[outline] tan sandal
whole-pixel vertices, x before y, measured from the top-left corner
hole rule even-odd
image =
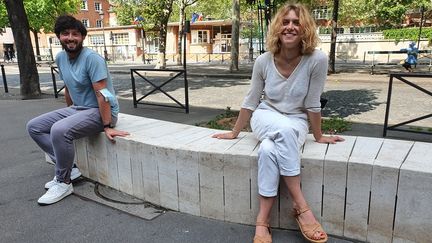
[[[270,225],[268,223],[260,222],[256,222],[256,226],[262,226],[267,227],[268,230],[270,235],[265,237],[264,236],[260,236],[256,235],[254,236],[253,243],[272,243],[271,230]]]
[[[296,220],[302,234],[307,241],[314,243],[322,243],[327,242],[328,238],[327,234],[319,223],[309,224],[300,224],[300,222],[298,219],[299,216],[304,213],[311,210],[307,205],[306,207],[298,209],[294,209],[294,210],[293,214]],[[312,238],[317,232],[321,232],[325,234],[325,238],[316,240]]]

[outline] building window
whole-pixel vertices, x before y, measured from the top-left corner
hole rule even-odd
[[[87,19],[82,19],[81,21],[86,28],[90,27],[89,22],[89,20]]]
[[[100,2],[96,2],[94,3],[95,9],[95,11],[98,12],[102,11],[102,6]]]
[[[335,30],[337,34],[344,34],[344,28],[336,28]]]
[[[312,11],[312,16],[313,14],[314,19],[318,20],[321,19],[331,19],[331,12],[328,8],[327,6],[320,6]]]
[[[374,26],[365,26],[363,27],[350,27],[350,33],[366,33],[377,32],[377,28]]]
[[[82,0],[81,3],[81,10],[88,10],[88,1],[86,0]]]
[[[58,38],[54,37],[52,37],[50,38],[51,42],[51,45],[56,46],[61,46],[61,44]]]
[[[129,37],[128,33],[114,33],[116,34],[112,34],[111,39],[112,37],[112,44],[115,45],[129,45]]]
[[[95,26],[99,28],[103,27],[103,21],[99,19],[97,20],[96,21],[96,25]]]
[[[221,39],[231,39],[231,34],[221,34]]]
[[[192,44],[209,43],[209,31],[207,30],[192,30]]]
[[[104,38],[103,34],[98,34],[96,35],[90,35],[90,45],[103,45],[104,43]]]
[[[319,34],[331,34],[332,32],[332,28],[324,28],[320,27],[319,30]],[[337,34],[344,34],[344,28],[336,28],[335,30]]]

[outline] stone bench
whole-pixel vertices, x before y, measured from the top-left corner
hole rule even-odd
[[[237,140],[218,140],[210,137],[216,130],[122,114],[119,114],[118,129],[129,131],[131,135],[125,138],[117,138],[116,144],[112,144],[101,134],[76,141],[76,157],[77,163],[84,176],[103,184],[165,208],[198,216],[238,223],[253,225],[258,211],[257,188],[257,158],[258,142],[251,133],[241,133]],[[315,143],[310,135],[302,149],[302,188],[309,203],[315,214],[329,234],[370,242],[430,242],[432,237],[432,144],[428,143],[363,137],[345,136],[346,142],[331,145]],[[290,216],[291,205],[286,188],[282,183],[277,203],[273,208],[271,226],[289,229],[297,229],[295,222]]]

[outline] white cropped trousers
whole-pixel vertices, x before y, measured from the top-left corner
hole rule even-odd
[[[277,195],[279,183],[280,175],[285,176],[296,176],[300,174],[300,151],[301,147],[305,141],[308,130],[308,123],[306,118],[295,115],[288,115],[282,114],[262,102],[252,114],[251,123],[251,127],[255,135],[261,142],[258,152],[258,184],[259,194],[265,197],[273,197]]]

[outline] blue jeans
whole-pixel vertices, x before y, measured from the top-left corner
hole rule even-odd
[[[47,153],[55,164],[55,174],[59,182],[69,182],[74,159],[75,151],[73,140],[103,132],[103,124],[98,107],[94,108],[75,106],[71,106],[46,113],[34,118],[27,123],[27,131],[32,138],[45,153]],[[113,116],[113,125],[117,121]]]

